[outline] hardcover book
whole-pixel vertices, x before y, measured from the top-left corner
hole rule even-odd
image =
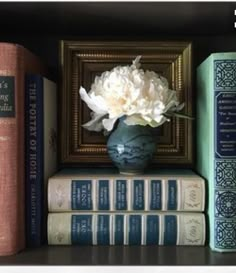
[[[25,194],[25,168],[24,164],[25,160],[24,156],[25,142],[24,138],[25,134],[24,129],[24,114],[25,72],[40,73],[45,72],[45,68],[37,57],[20,45],[7,43],[0,43],[0,152],[0,241],[0,255],[8,255],[13,254],[21,250],[25,247],[25,202],[24,198]]]
[[[46,216],[47,212],[43,209],[47,207],[47,196],[46,191],[48,178],[56,172],[57,168],[57,103],[56,84],[40,75],[34,74],[26,74],[26,117],[26,197],[26,241],[28,246],[40,246],[46,238]]]
[[[75,174],[62,172],[58,173],[49,179],[48,188],[48,206],[50,212],[75,211],[73,210],[84,211],[153,211],[157,210],[190,211],[203,211],[205,206],[205,186],[204,179],[192,172],[181,171],[177,174],[169,170],[166,174],[162,173],[151,173],[132,177],[123,175],[101,172],[96,174],[91,170],[83,173],[81,169],[80,173]]]
[[[208,207],[210,230],[210,247],[214,250],[223,252],[236,251],[236,237],[235,233],[236,227],[236,76],[235,72],[236,68],[236,53],[217,53],[209,56],[199,67],[197,73],[198,92],[197,95],[197,170],[207,181],[209,194],[208,198],[209,202],[209,209]]]
[[[205,241],[205,216],[201,213],[141,213],[81,213],[49,213],[48,218],[48,244],[51,245],[188,245],[197,246],[204,245]]]

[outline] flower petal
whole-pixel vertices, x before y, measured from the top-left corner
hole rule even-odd
[[[92,98],[87,94],[86,90],[82,87],[81,86],[79,92],[82,100],[85,101],[85,102],[90,109],[95,112],[99,114],[103,114],[103,115],[107,113],[106,109],[103,109],[101,106],[100,101],[98,98],[97,100],[95,96],[92,97]]]
[[[104,128],[108,131],[111,131],[113,129],[114,125],[118,118],[119,117],[117,117],[113,118],[103,119],[102,123]]]
[[[103,125],[102,121],[104,117],[104,114],[98,114],[93,112],[92,115],[92,119],[88,122],[82,125],[84,128],[90,131],[95,131],[99,132],[99,131],[103,130]]]
[[[126,118],[124,121],[127,125],[139,125],[144,126],[148,124],[148,122],[142,118],[141,119],[141,115],[135,114],[127,117]]]
[[[161,116],[154,120],[149,123],[150,126],[152,127],[156,127],[160,126],[167,121],[169,121],[166,117],[162,115],[163,116]]]
[[[131,68],[134,69],[138,69],[141,65],[139,62],[142,56],[140,55],[136,57],[135,60],[132,61],[132,63]]]

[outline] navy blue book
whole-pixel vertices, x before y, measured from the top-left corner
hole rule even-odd
[[[57,132],[56,87],[55,83],[39,75],[27,74],[25,81],[25,105],[26,157],[26,245],[32,247],[40,246],[46,238],[46,202],[47,194],[46,196],[47,180],[52,174],[56,172],[57,166],[57,161],[56,136]]]

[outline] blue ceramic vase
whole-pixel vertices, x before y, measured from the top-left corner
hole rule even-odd
[[[129,126],[124,123],[124,118],[121,118],[116,129],[110,135],[107,143],[107,147],[108,153],[115,166],[118,168],[121,174],[132,175],[141,174],[151,161],[154,154],[156,150],[156,142],[152,134],[150,126],[131,125]]]

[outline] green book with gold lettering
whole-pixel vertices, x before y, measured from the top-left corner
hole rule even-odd
[[[216,53],[211,55],[198,67],[197,74],[197,84],[198,88],[197,93],[197,131],[197,172],[206,179],[208,187],[208,206],[210,241],[210,246],[212,250],[224,252],[236,251],[236,154],[236,52],[234,53]]]

